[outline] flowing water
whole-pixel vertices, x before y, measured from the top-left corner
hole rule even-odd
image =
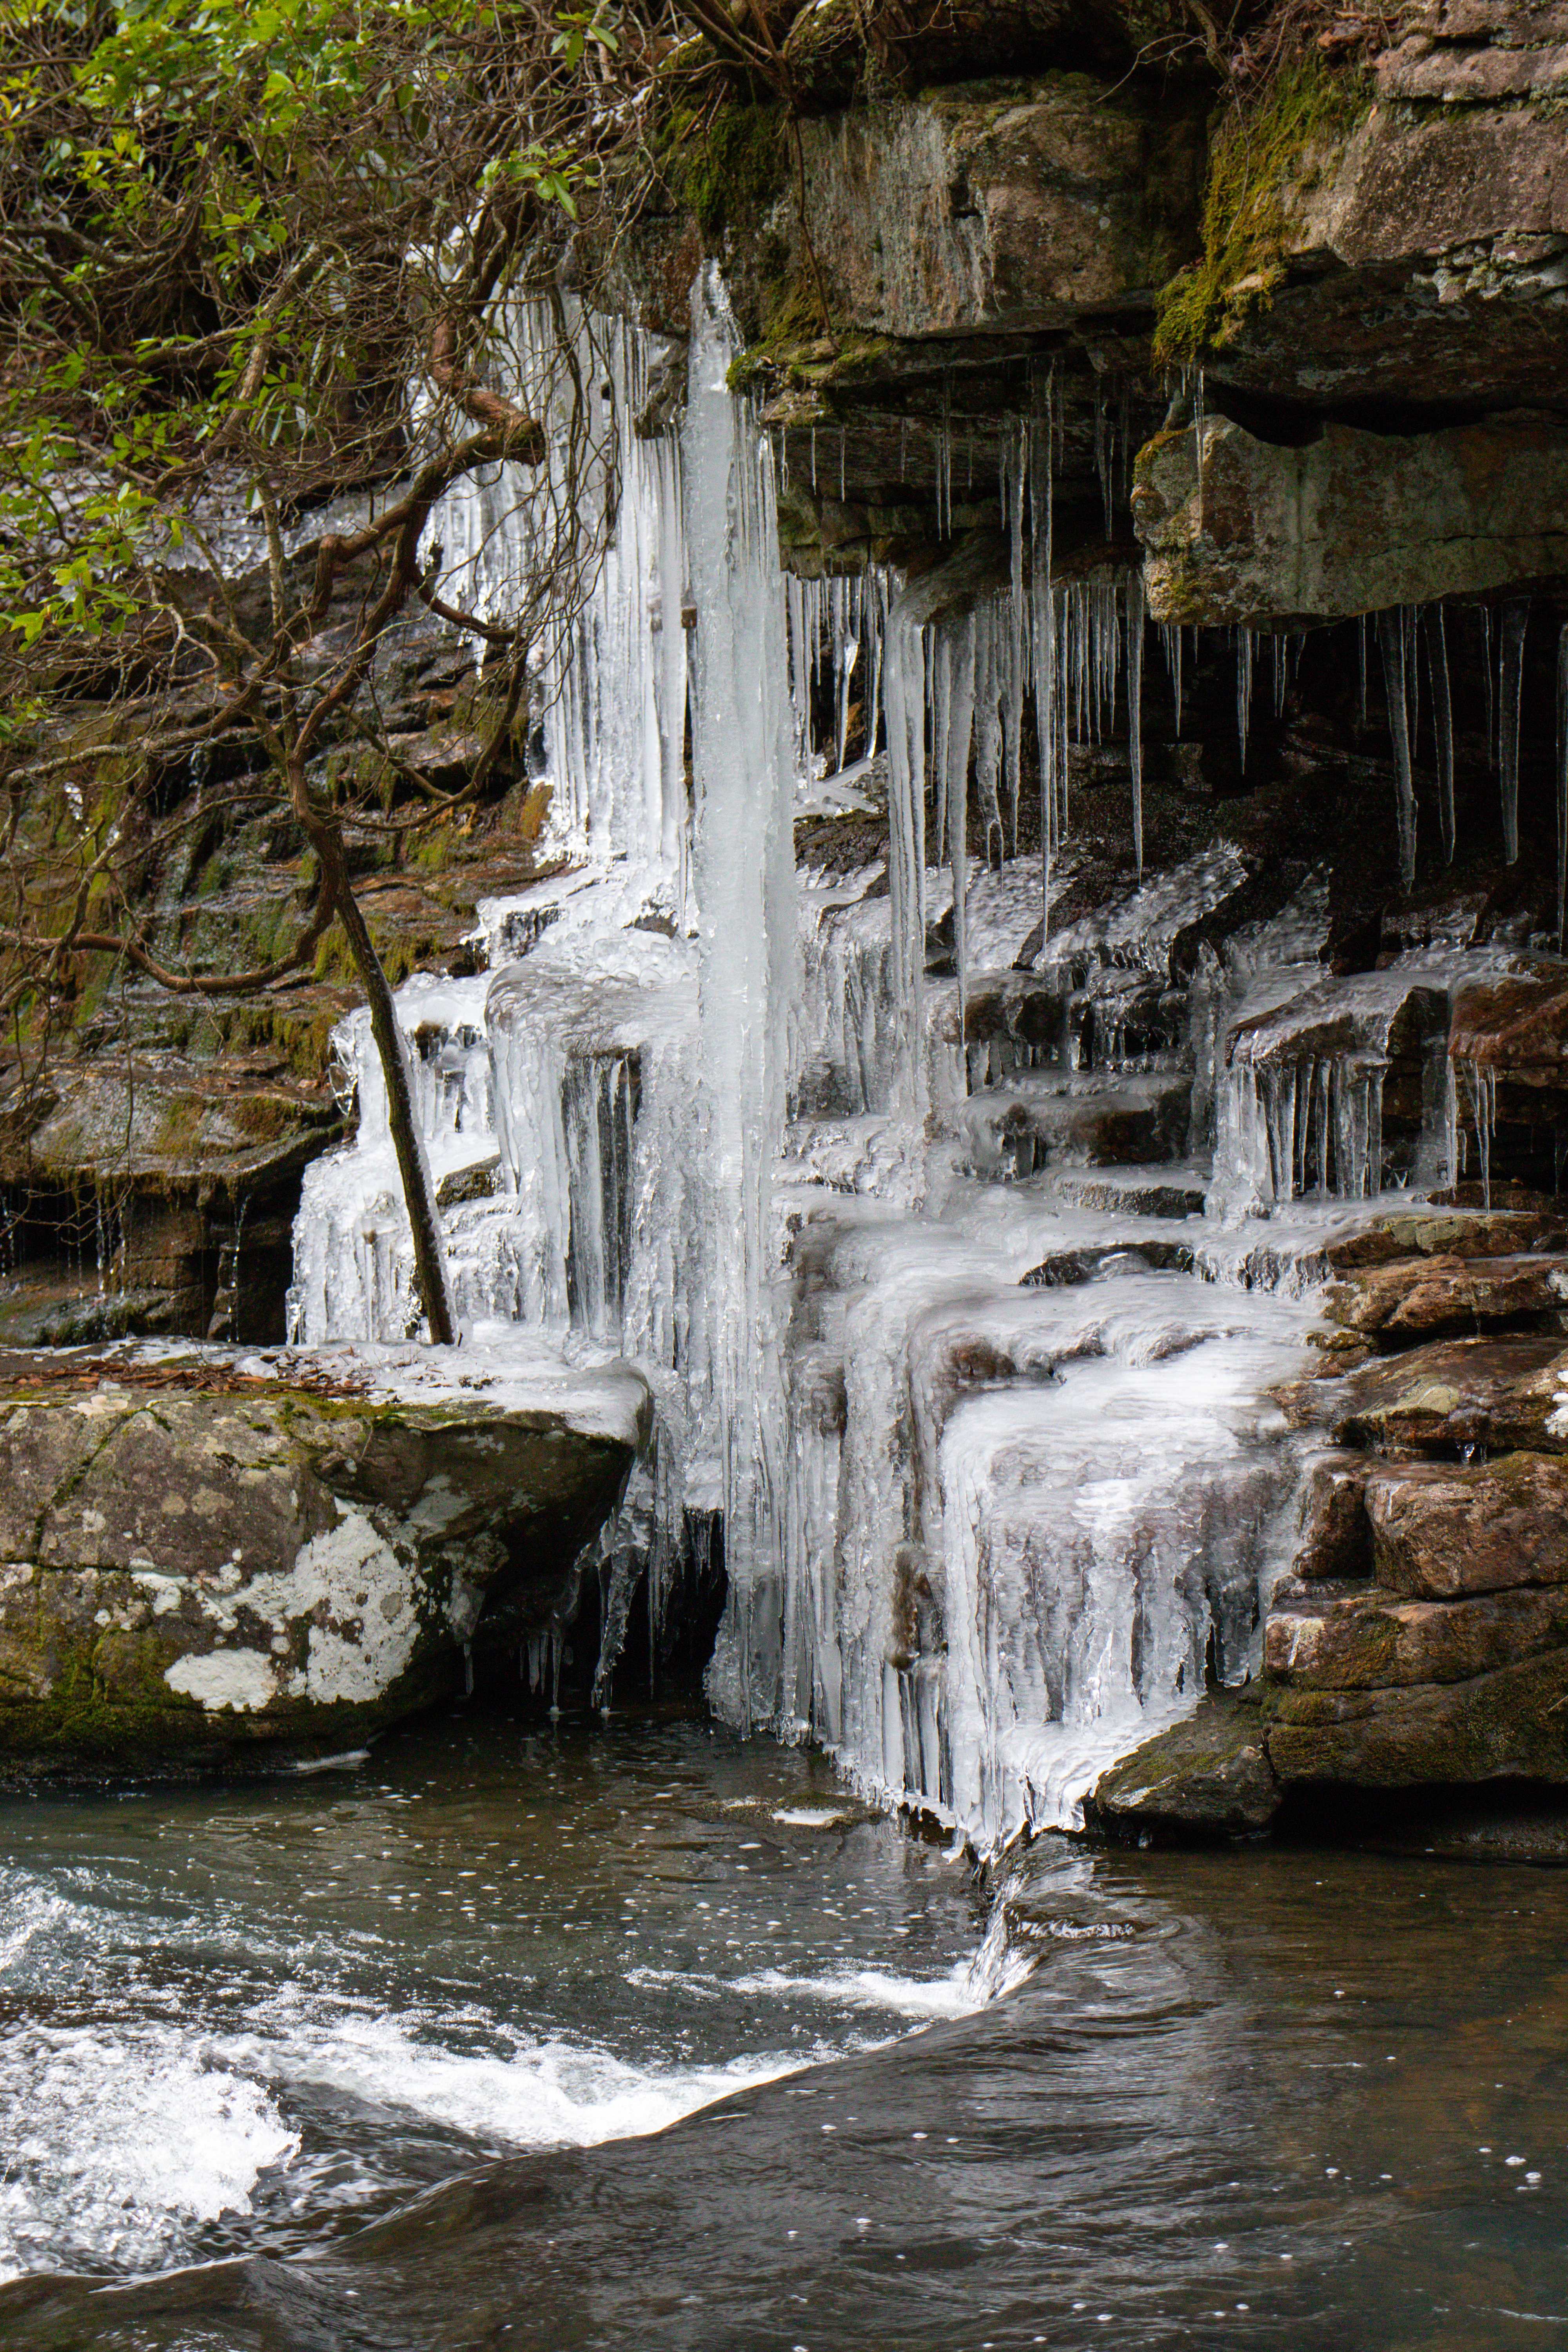
[[[1493,2352],[1568,2326],[1568,1877],[1552,1872],[1263,1847],[1208,1854],[1095,1853],[1052,1835],[1036,1842],[978,1968],[987,1905],[967,1864],[849,1801],[813,1759],[690,1720],[633,1717],[541,1734],[460,1716],[388,1742],[358,1768],[226,1789],[14,1801],[7,1807],[0,2080],[5,2347],[218,2352],[642,2346],[684,2352],[1249,2345]]]

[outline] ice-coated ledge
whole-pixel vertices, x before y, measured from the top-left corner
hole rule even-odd
[[[576,1434],[637,1447],[647,1435],[649,1391],[647,1381],[633,1366],[617,1358],[569,1360],[542,1338],[509,1324],[480,1324],[461,1345],[448,1348],[361,1341],[316,1348],[234,1352],[236,1370],[286,1381],[304,1375],[353,1389],[372,1403],[486,1409],[510,1416],[532,1415],[552,1420]]]

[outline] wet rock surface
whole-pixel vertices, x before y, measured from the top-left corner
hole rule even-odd
[[[617,1502],[643,1429],[643,1384],[628,1370],[505,1394],[499,1402],[426,1385],[408,1393],[351,1370],[191,1354],[161,1360],[87,1352],[0,1358],[0,1442],[7,1466],[0,1512],[0,1751],[13,1768],[188,1764],[279,1741],[310,1752],[342,1748],[453,1687],[487,1603],[506,1601],[512,1633],[548,1622],[569,1597],[579,1557]]]
[[[1264,1627],[1262,1677],[1237,1700],[1206,1700],[1193,1726],[1163,1734],[1099,1783],[1090,1819],[1116,1838],[1230,1835],[1262,1825],[1295,1799],[1315,1801],[1320,1822],[1352,1823],[1331,1805],[1368,1804],[1370,1791],[1568,1781],[1568,1463],[1562,1457],[1563,1358],[1552,1333],[1414,1345],[1323,1385],[1320,1412],[1340,1446],[1310,1465],[1302,1487],[1299,1541],[1287,1573],[1277,1581]],[[1458,1296],[1525,1308],[1555,1258],[1441,1253],[1375,1264],[1327,1292],[1328,1312],[1398,1349],[1431,1317],[1448,1317]],[[1561,1832],[1522,1843],[1468,1825],[1453,1850],[1499,1859],[1556,1859]],[[1235,1753],[1259,1812],[1243,1820],[1213,1757]],[[1453,1223],[1429,1238],[1457,1239]]]

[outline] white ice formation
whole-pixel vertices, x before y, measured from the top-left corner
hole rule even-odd
[[[611,1653],[635,1577],[649,1576],[654,1614],[678,1605],[682,1566],[721,1533],[730,1595],[708,1685],[724,1716],[826,1742],[862,1788],[918,1804],[989,1845],[1026,1821],[1070,1822],[1103,1765],[1257,1664],[1261,1612],[1283,1549],[1298,1465],[1270,1389],[1297,1367],[1325,1238],[1389,1181],[1415,1189],[1450,1178],[1467,1120],[1435,1047],[1451,990],[1478,952],[1443,940],[1343,991],[1327,974],[1327,889],[1317,877],[1269,923],[1242,923],[1250,866],[1236,848],[1213,848],[1069,924],[1054,915],[1072,872],[1068,746],[1097,739],[1143,660],[1142,601],[1111,572],[1052,583],[1049,419],[1020,418],[1003,461],[1011,582],[942,618],[889,578],[784,583],[778,565],[771,447],[723,381],[734,342],[721,284],[697,289],[683,425],[650,439],[636,425],[670,358],[627,328],[593,327],[591,495],[614,516],[582,614],[542,656],[557,877],[479,910],[488,970],[477,980],[414,979],[399,993],[462,1323],[489,1350],[546,1341],[575,1362],[633,1358],[656,1392],[657,1433],[602,1560]],[[358,1141],[310,1171],[296,1234],[295,1341],[402,1340],[417,1328],[406,1232],[364,1015],[337,1033],[338,1061],[359,1098]],[[431,530],[463,594],[503,612],[536,551],[540,497],[563,494],[564,422],[543,493],[510,467],[452,497]],[[800,809],[865,813],[886,800],[887,827],[853,870],[795,870],[791,821]],[[1026,703],[1042,754],[1041,855],[1016,856]],[[520,383],[543,403],[544,328],[521,309],[513,331]],[[854,704],[871,709],[874,754],[844,770]],[[1254,666],[1248,640],[1237,663],[1244,743]],[[1165,655],[1180,700],[1182,633],[1166,632]],[[1137,740],[1131,819],[1142,843]]]

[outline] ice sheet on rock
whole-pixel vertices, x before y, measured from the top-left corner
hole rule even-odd
[[[994,1843],[1021,1821],[1071,1827],[1098,1774],[1118,1757],[1197,1705],[1211,1661],[1221,1681],[1235,1682],[1257,1666],[1263,1595],[1286,1537],[1296,1468],[1289,1449],[1255,1430],[1258,1387],[1291,1358],[1247,1336],[1196,1341],[1174,1361],[1079,1363],[1065,1370],[1058,1391],[1017,1389],[961,1403],[942,1439],[940,1479],[946,1528],[947,1693],[957,1818]]]
[[[308,1345],[335,1339],[410,1338],[421,1321],[408,1221],[388,1124],[384,1080],[363,1007],[340,1023],[331,1034],[334,1082],[344,1103],[358,1101],[358,1133],[353,1144],[312,1162],[305,1173],[294,1234],[294,1269],[288,1307],[289,1337]],[[417,973],[396,992],[394,1003],[406,1044],[413,1101],[436,1196],[493,1162],[496,1150],[483,979],[455,981]],[[467,1255],[460,1249],[448,1267],[459,1317],[473,1311]]]
[[[976,868],[969,877],[967,895],[967,939],[969,971],[973,976],[1014,967],[1040,920],[1040,875],[1037,859],[1011,858],[997,867],[989,865]],[[1058,889],[1070,878],[1076,860],[1066,849],[1058,856],[1055,877]]]
[[[1109,1759],[1175,1706],[1195,1705],[1211,1637],[1230,1674],[1247,1664],[1278,1514],[1293,1492],[1295,1467],[1277,1417],[1258,1404],[1264,1390],[1296,1362],[1309,1311],[1287,1299],[1258,1300],[1184,1276],[1127,1273],[1059,1290],[1016,1288],[1019,1231],[985,1244],[975,1231],[879,1218],[867,1202],[849,1221],[820,1216],[797,1237],[796,1437],[790,1562],[784,1596],[783,1718],[812,1727],[861,1785],[921,1802],[991,1844],[1018,1818],[1068,1819],[1086,1783],[1068,1757]],[[1027,1772],[997,1761],[1003,1732],[1039,1741]],[[1126,1234],[1121,1220],[1084,1218],[1079,1233]],[[1087,1495],[1099,1516],[1073,1516]]]
[[[1384,969],[1335,980],[1303,965],[1260,970],[1247,976],[1239,1000],[1215,1024],[1215,1195],[1231,1216],[1312,1191],[1351,1201],[1377,1194],[1391,1179],[1423,1192],[1452,1183],[1458,1175],[1454,1088],[1446,1047],[1453,991],[1466,980],[1510,968],[1513,951],[1505,948],[1454,949],[1426,947],[1407,951]],[[1394,1152],[1384,1133],[1384,1083],[1395,1066],[1405,1073],[1405,1094],[1419,1104],[1418,1130]]]
[[[1054,932],[1031,958],[1031,969],[1041,970],[1101,963],[1134,963],[1147,970],[1168,972],[1170,950],[1179,936],[1234,896],[1247,877],[1247,862],[1233,845],[1221,842],[1177,866],[1151,876],[1111,902]]]
[[[363,1341],[302,1349],[230,1351],[237,1370],[286,1380],[297,1372],[337,1381],[375,1402],[437,1405],[459,1401],[508,1412],[549,1413],[580,1434],[617,1440],[636,1448],[646,1431],[649,1388],[639,1372],[622,1360],[579,1348],[573,1360],[542,1338],[507,1323],[480,1323],[460,1347],[444,1348]]]

